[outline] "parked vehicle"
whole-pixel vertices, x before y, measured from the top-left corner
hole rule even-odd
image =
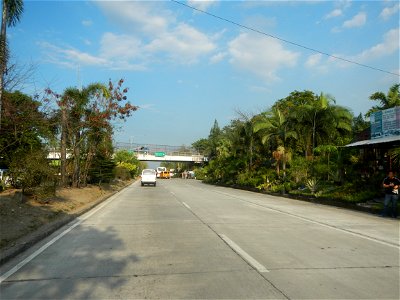
[[[153,169],[145,169],[142,171],[141,178],[141,186],[142,186],[146,185],[144,184],[156,186],[156,171]]]

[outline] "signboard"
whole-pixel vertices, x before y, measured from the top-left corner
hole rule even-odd
[[[154,155],[156,157],[164,157],[165,156],[165,152],[155,152]]]
[[[370,117],[371,131],[371,139],[375,139],[389,136],[393,136],[400,135],[400,106],[372,113]]]

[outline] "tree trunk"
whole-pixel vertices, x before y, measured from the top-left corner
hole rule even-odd
[[[283,156],[284,156],[282,160],[282,164],[283,176],[284,180],[286,177],[286,152],[284,152]]]
[[[311,152],[312,150],[311,157],[312,155],[312,160],[314,160],[314,153],[315,143],[315,139],[316,123],[316,116],[317,112],[315,111],[314,115],[313,124],[312,141],[312,147]]]
[[[61,166],[60,170],[61,174],[61,186],[65,187],[67,184],[66,163],[66,158],[67,138],[67,113],[65,105],[61,106],[61,114],[62,112],[61,119],[61,143],[60,156]]]
[[[3,0],[2,3],[3,4],[2,11],[2,21],[1,25],[0,44],[0,51],[1,51],[0,55],[1,59],[0,64],[0,128],[1,130],[2,104],[3,91],[4,81],[4,75],[6,67],[7,60],[6,59],[6,34],[7,22],[6,24],[7,18],[7,9],[5,1]]]
[[[75,135],[74,155],[74,162],[73,181],[73,185],[74,187],[79,188],[80,186],[80,131],[78,130]]]
[[[85,162],[85,164],[82,176],[82,182],[83,186],[86,186],[87,184],[87,179],[89,170],[91,163],[92,160],[94,155],[94,151],[93,147],[89,147],[89,149]]]
[[[253,163],[253,139],[251,136],[250,143],[250,153],[249,168],[249,172]]]
[[[280,160],[278,160],[276,161],[277,167],[276,165],[277,174],[279,177],[280,169]]]
[[[329,182],[330,177],[330,173],[329,175],[330,171],[330,154],[329,151],[327,155],[328,161],[328,174],[327,179]]]

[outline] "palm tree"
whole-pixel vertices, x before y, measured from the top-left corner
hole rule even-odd
[[[282,161],[282,169],[285,177],[286,163],[290,156],[290,151],[288,151],[288,142],[290,138],[297,139],[297,133],[289,127],[289,123],[287,122],[286,118],[279,108],[273,107],[273,108],[259,115],[254,118],[254,132],[259,134],[261,138],[261,142],[264,144],[268,142],[276,147],[276,151],[273,152],[273,156],[277,161],[277,171],[279,175],[279,165]]]
[[[73,157],[74,161],[73,174],[73,186],[78,187],[80,186],[80,167],[81,159],[80,154],[83,141],[82,135],[85,133],[84,131],[87,126],[85,123],[85,115],[91,111],[87,106],[92,96],[104,95],[105,98],[109,97],[109,92],[104,84],[94,83],[82,89],[79,89],[74,87],[65,89],[60,105],[62,114],[61,135],[61,180],[64,185],[66,182],[66,176],[65,172],[67,139],[69,138],[70,144],[73,149]]]
[[[380,102],[380,105],[374,106],[366,113],[366,117],[372,115],[370,114],[377,111],[395,107],[396,106],[400,106],[400,84],[395,84],[390,87],[390,88],[386,96],[383,92],[377,92],[373,93],[370,97],[370,100],[376,101]]]
[[[237,111],[238,116],[239,114],[240,119],[235,121],[236,125],[237,134],[236,135],[239,139],[239,143],[243,148],[246,159],[247,171],[249,171],[253,165],[254,149],[254,123],[253,121],[254,117],[250,114],[239,111]]]
[[[310,155],[313,160],[314,155],[314,150],[318,144],[329,144],[336,141],[338,137],[345,135],[351,132],[352,116],[351,112],[345,108],[335,104],[335,100],[322,93],[312,102],[304,104],[293,110],[289,116],[290,122],[296,124],[294,127],[298,128],[298,132],[305,138],[305,151],[306,157]]]
[[[11,27],[16,25],[19,22],[23,12],[23,0],[2,0],[2,18],[0,38],[0,129],[1,127],[1,122],[2,94],[4,82],[4,75],[7,63],[8,54],[7,45],[6,31],[7,27]]]

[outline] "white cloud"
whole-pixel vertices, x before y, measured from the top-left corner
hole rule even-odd
[[[149,2],[139,1],[123,1],[119,2],[109,1],[97,1],[96,3],[107,17],[114,23],[121,25],[124,30],[141,33],[144,35],[152,34],[151,35],[163,34],[167,29],[170,23],[175,21],[175,19],[171,12],[161,9],[157,9],[157,14],[153,12],[155,3],[148,1]]]
[[[215,49],[216,47],[212,41],[206,35],[194,28],[184,23],[181,23],[167,33],[156,37],[144,48],[152,53],[165,53],[170,58],[177,62],[185,64],[189,64],[197,62],[200,56],[209,53]]]
[[[242,33],[229,43],[230,63],[236,67],[253,73],[266,80],[276,80],[280,78],[276,74],[281,68],[288,67],[294,67],[297,63],[299,53],[290,51],[284,48],[280,42],[274,39],[264,38],[257,35],[245,33]]]
[[[131,59],[140,56],[141,50],[141,44],[140,40],[132,36],[121,34],[123,35],[118,35],[108,32],[103,34],[100,43],[100,56],[110,59],[118,58],[123,59]]]
[[[399,5],[398,3],[391,7],[385,7],[381,12],[379,16],[383,19],[386,20],[388,20],[390,17],[398,12],[400,8],[400,3]]]
[[[327,19],[338,17],[343,15],[343,11],[340,9],[334,9],[334,10],[327,14],[324,18]]]
[[[78,65],[89,66],[94,66],[107,68],[115,70],[143,70],[147,68],[141,64],[136,64],[126,58],[126,56],[117,56],[115,52],[114,55],[107,55],[107,52],[104,52],[97,56],[79,50],[71,47],[60,47],[47,42],[40,42],[39,45],[42,49],[46,57],[46,61],[55,64],[63,66],[69,68],[74,68]]]
[[[217,63],[223,60],[223,59],[229,54],[225,52],[218,52],[217,54],[213,55],[210,59],[210,63],[213,64]]]
[[[90,20],[83,20],[82,23],[82,25],[88,27],[93,25],[93,22]]]
[[[348,28],[361,27],[366,24],[367,16],[365,12],[360,12],[351,19],[344,22],[343,25],[344,28]]]
[[[305,64],[306,67],[310,68],[318,66],[321,62],[322,54],[318,53],[316,54],[310,55],[307,60]]]
[[[49,61],[67,66],[72,66],[76,63],[103,66],[111,69],[126,70],[145,70],[153,62],[167,61],[182,64],[190,64],[197,63],[202,56],[212,54],[216,48],[214,41],[220,37],[224,31],[218,32],[209,36],[192,26],[184,22],[178,23],[173,13],[163,8],[159,3],[138,1],[115,2],[110,1],[95,2],[104,12],[113,23],[121,25],[123,33],[119,34],[108,32],[103,33],[99,45],[98,54],[94,55],[71,48],[64,49],[58,46],[48,44],[42,47],[45,51]],[[54,47],[54,54],[49,51],[49,47]]]
[[[323,59],[324,57],[325,56],[320,53],[316,53],[309,56],[304,65],[305,65],[306,68],[318,71],[320,73],[325,73],[328,71],[328,67],[329,67],[326,62],[327,61]]]
[[[354,59],[358,61],[363,62],[389,55],[395,53],[399,48],[399,36],[400,32],[399,28],[395,28],[390,30],[384,34],[382,42],[370,48],[363,51],[355,56],[354,55]]]
[[[127,49],[129,53],[136,53],[136,56],[146,57],[148,61],[163,57],[178,63],[187,64],[196,63],[202,55],[211,53],[216,47],[213,36],[209,37],[201,31],[186,23],[177,23],[174,15],[169,11],[163,8],[157,3],[137,1],[120,2],[119,3],[102,1],[97,3],[107,16],[115,23],[123,25],[124,29],[128,28],[126,33],[118,41],[122,45],[117,47]],[[106,49],[112,52],[116,51],[111,46]],[[126,42],[122,41],[126,38]]]
[[[88,53],[82,52],[78,50],[71,47],[69,48],[64,48],[59,47],[47,42],[42,42],[37,44],[45,51],[47,55],[47,59],[49,62],[58,64],[70,67],[74,67],[79,64],[86,65],[91,65],[104,66],[108,63],[106,59],[99,57],[94,56]]]
[[[382,38],[382,42],[377,44],[354,55],[347,55],[335,53],[333,56],[339,57],[347,60],[365,64],[367,64],[373,60],[386,57],[395,53],[400,49],[399,37],[400,33],[400,28],[394,28],[385,33]],[[305,67],[319,71],[323,73],[326,72],[334,66],[337,66],[343,68],[348,67],[353,65],[353,64],[340,60],[330,57],[324,60],[324,55],[317,53],[309,56],[305,63],[304,62]],[[396,61],[393,61],[394,66],[396,65]]]
[[[81,39],[85,45],[90,46],[92,44],[90,40],[89,39],[81,38]]]
[[[187,3],[189,5],[200,10],[205,11],[212,6],[217,3],[215,0],[188,0]]]

